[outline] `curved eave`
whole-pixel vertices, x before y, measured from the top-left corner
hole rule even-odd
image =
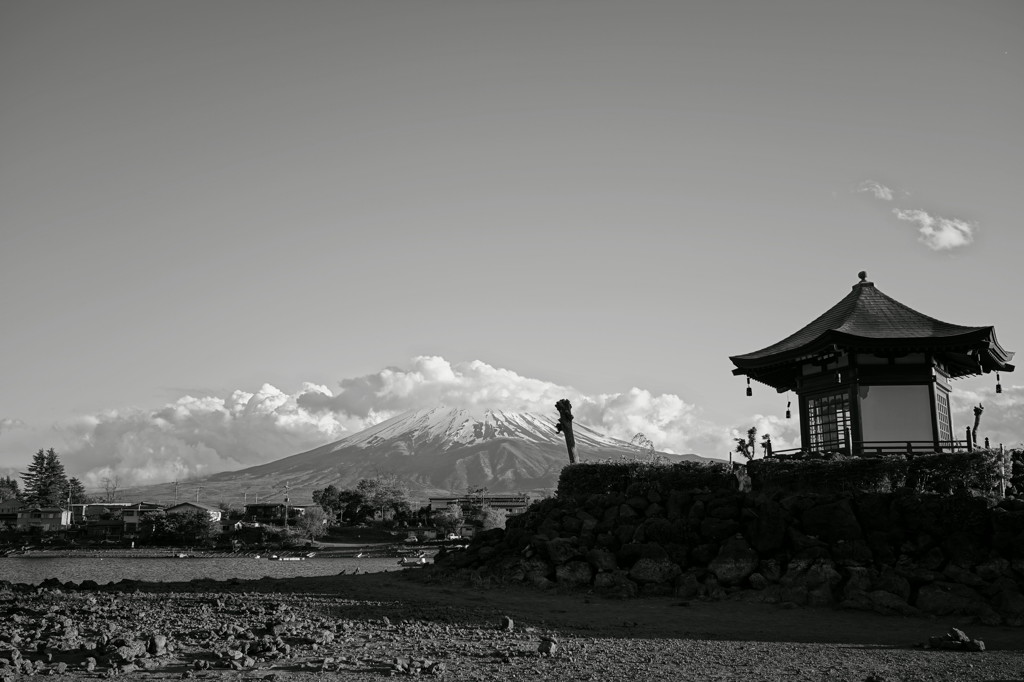
[[[995,371],[1012,372],[1015,366],[1008,362],[1015,354],[1004,349],[997,341],[993,327],[979,327],[962,334],[939,337],[884,338],[868,337],[830,330],[814,340],[799,347],[782,352],[758,357],[751,357],[752,354],[729,357],[736,367],[733,371],[734,375],[745,376],[772,387],[781,392],[791,389],[796,368],[802,361],[834,350],[897,353],[921,352],[946,354],[955,367],[949,367],[954,378]]]
[[[730,360],[740,369],[752,369],[790,363],[806,357],[818,355],[832,347],[849,351],[880,351],[910,352],[921,350],[961,352],[986,351],[995,363],[1005,363],[1013,354],[1001,348],[995,339],[993,327],[981,327],[956,336],[892,338],[888,337],[868,337],[830,330],[810,342],[789,350],[777,353],[762,355],[756,353],[730,356]]]

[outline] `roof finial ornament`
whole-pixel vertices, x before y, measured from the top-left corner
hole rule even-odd
[[[866,282],[867,278],[867,272],[863,270],[858,273],[858,276],[861,282]]]

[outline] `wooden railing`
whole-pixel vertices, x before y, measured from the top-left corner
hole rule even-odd
[[[970,427],[966,427],[966,438],[962,440],[918,440],[858,441],[852,440],[848,429],[844,430],[844,443],[829,447],[812,449],[800,447],[774,451],[769,440],[765,445],[765,456],[771,458],[775,457],[785,459],[802,457],[814,452],[836,452],[844,454],[868,457],[890,454],[903,454],[945,452],[970,452],[977,448],[976,434],[972,434]],[[989,447],[988,439],[985,438],[985,448]]]

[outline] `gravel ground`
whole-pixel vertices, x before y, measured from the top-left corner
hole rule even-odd
[[[449,680],[821,680],[1024,680],[1024,630],[952,620],[890,617],[825,609],[791,609],[733,601],[707,602],[660,598],[614,601],[583,594],[563,594],[518,587],[489,587],[420,568],[401,573],[256,581],[197,581],[171,584],[127,583],[93,589],[16,587],[0,591],[0,662],[0,678],[23,679],[28,659],[37,674],[56,674],[71,680],[121,676],[142,679],[318,680],[323,679],[378,680],[384,677],[414,675]],[[945,651],[922,647],[930,637],[945,634],[955,625],[986,644],[985,652]]]

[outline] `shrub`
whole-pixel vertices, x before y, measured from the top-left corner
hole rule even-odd
[[[874,457],[855,457],[833,454],[797,459],[763,459],[750,462],[747,466],[754,491],[776,490],[836,492],[849,491],[890,492],[900,488],[910,488],[922,492],[945,494],[960,492],[990,494],[998,483],[1000,468],[997,453],[989,449],[965,453],[897,454]]]
[[[670,464],[634,461],[618,462],[585,462],[564,467],[560,475],[556,495],[561,498],[569,496],[586,496],[594,494],[621,493],[655,490],[663,493],[673,489],[716,488],[736,487],[736,480],[727,463],[682,462]]]

